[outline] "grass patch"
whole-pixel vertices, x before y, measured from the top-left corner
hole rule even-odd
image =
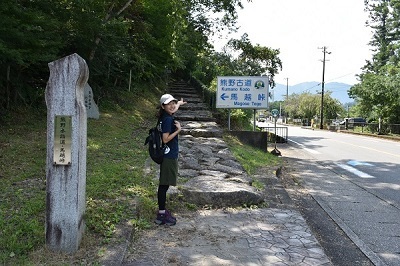
[[[273,155],[270,153],[254,147],[247,145],[243,144],[239,139],[234,136],[228,134],[223,138],[236,158],[244,168],[248,174],[252,176],[258,172],[261,168],[277,166],[282,163],[282,159],[278,157]]]
[[[103,103],[100,107],[101,115],[99,120],[88,119],[88,133],[86,191],[86,224],[87,228],[81,247],[92,249],[97,246],[99,250],[78,252],[72,256],[63,256],[49,252],[45,248],[46,182],[47,115],[46,110],[20,109],[2,120],[0,131],[0,196],[0,265],[28,265],[47,264],[56,265],[85,264],[89,261],[94,262],[102,244],[114,234],[116,226],[123,221],[130,221],[137,229],[146,228],[151,212],[153,216],[156,206],[156,186],[151,177],[143,172],[144,164],[148,156],[144,142],[148,130],[155,122],[156,107],[161,90],[154,89],[153,93],[145,92],[139,97],[133,93],[122,93],[120,104]]]
[[[282,164],[282,159],[270,153],[255,147],[250,146],[242,143],[238,138],[232,135],[226,134],[224,137],[225,142],[227,143],[234,156],[240,163],[252,179],[252,186],[256,188],[257,190],[262,191],[264,190],[266,185],[264,181],[262,181],[255,177],[255,175],[269,171],[271,169],[275,169]]]
[[[129,221],[136,232],[150,227],[157,207],[156,193],[158,184],[154,180],[154,173],[146,174],[143,170],[148,155],[147,149],[143,144],[149,128],[155,124],[156,107],[161,90],[154,89],[153,93],[145,92],[140,97],[133,93],[122,92],[116,103],[104,102],[99,105],[101,113],[99,120],[88,120],[88,132],[86,190],[86,231],[79,250],[75,255],[56,254],[45,249],[46,182],[46,161],[47,133],[46,110],[21,109],[5,118],[0,126],[0,208],[0,265],[98,265],[99,256],[104,252],[104,247],[113,236],[116,228],[121,222]],[[236,157],[250,175],[254,174],[261,166],[279,164],[278,158],[260,150],[244,145],[232,137],[227,137],[226,140]],[[175,200],[168,203],[174,211],[185,210],[191,211],[197,209],[194,205]]]

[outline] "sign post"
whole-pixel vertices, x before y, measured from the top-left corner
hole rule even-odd
[[[217,91],[216,108],[239,109],[253,109],[255,115],[256,109],[268,109],[269,89],[269,84],[268,77],[264,76],[221,76],[217,78]],[[255,116],[254,114],[253,129],[255,131]],[[230,129],[230,116],[229,118],[228,124]]]
[[[279,112],[280,111],[276,109],[272,109],[271,112],[274,119],[274,129],[275,133],[274,131],[275,146],[273,151],[270,152],[273,154],[279,156],[281,155],[281,153],[277,148],[277,134],[276,125]]]
[[[84,96],[84,88],[89,76],[89,70],[85,61],[77,53],[49,63],[50,75],[46,90],[47,118],[47,149],[46,172],[46,245],[50,250],[68,253],[74,253],[78,250],[84,231],[85,225],[86,191],[86,160],[87,138],[87,114]]]
[[[268,100],[269,84],[267,76],[221,76],[217,78],[217,91],[216,108],[232,108],[241,109],[245,108],[256,109],[268,109]]]

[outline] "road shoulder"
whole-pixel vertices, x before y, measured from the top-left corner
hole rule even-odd
[[[289,147],[280,148],[283,156],[284,166],[282,169],[282,173],[279,177],[285,189],[289,195],[297,209],[302,215],[320,244],[323,248],[326,254],[334,265],[374,265],[370,260],[350,238],[346,234],[338,225],[310,194],[303,185],[302,174],[304,170],[304,162],[300,162],[293,154],[297,151]],[[306,166],[308,171],[316,172],[319,169],[310,163]]]

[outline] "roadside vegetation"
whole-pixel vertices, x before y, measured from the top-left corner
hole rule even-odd
[[[263,150],[256,148],[254,148],[244,144],[234,136],[228,134],[223,138],[228,144],[230,149],[236,158],[240,163],[249,175],[251,176],[258,173],[262,168],[266,167],[270,167],[279,166],[282,162],[281,158],[273,155]]]
[[[143,97],[138,98],[134,93],[126,93],[114,100],[119,104],[110,103],[105,101],[100,106],[101,115],[99,120],[88,119],[88,127],[86,209],[86,231],[79,251],[72,256],[52,253],[45,248],[46,179],[46,111],[44,106],[40,109],[27,108],[16,111],[14,116],[8,116],[0,129],[0,192],[0,265],[36,265],[40,264],[55,265],[88,264],[95,265],[96,258],[102,254],[104,247],[114,235],[119,224],[128,221],[137,234],[151,225],[157,206],[156,196],[157,184],[153,178],[154,173],[144,174],[145,161],[148,157],[147,148],[143,145],[148,130],[154,123],[158,98],[163,89],[154,87],[156,93],[140,92]],[[267,165],[277,165],[280,159],[261,150],[244,145],[233,137],[227,137],[226,140],[235,156],[251,176],[260,168]],[[180,202],[171,202],[174,210],[190,211],[195,210],[196,206]]]
[[[156,203],[154,200],[157,184],[152,183],[151,178],[143,173],[144,163],[148,155],[144,143],[148,128],[154,124],[158,96],[162,92],[155,87],[156,94],[145,94],[139,99],[133,93],[120,95],[118,104],[104,104],[100,106],[101,116],[99,120],[88,120],[87,177],[86,197],[87,201],[86,219],[87,233],[84,243],[92,238],[96,247],[105,243],[113,234],[117,224],[124,220],[131,219],[134,226],[141,228],[146,227]],[[44,257],[46,192],[46,111],[44,107],[40,110],[29,108],[16,110],[15,115],[6,117],[4,124],[0,128],[0,192],[0,257],[0,265],[19,265],[45,263],[48,254]],[[141,207],[137,210],[133,208],[141,203]],[[140,209],[139,216],[133,216]]]

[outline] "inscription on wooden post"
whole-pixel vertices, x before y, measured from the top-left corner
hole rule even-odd
[[[66,57],[49,63],[50,74],[46,89],[47,123],[46,199],[46,245],[50,250],[68,253],[73,253],[77,251],[83,235],[85,225],[84,218],[86,203],[86,160],[87,138],[87,118],[84,95],[84,88],[88,79],[89,71],[85,60],[75,53]]]
[[[55,127],[54,131],[55,135],[54,142],[54,158],[53,162],[57,165],[67,165],[71,164],[71,146],[72,124],[72,116],[59,116],[55,115]]]

